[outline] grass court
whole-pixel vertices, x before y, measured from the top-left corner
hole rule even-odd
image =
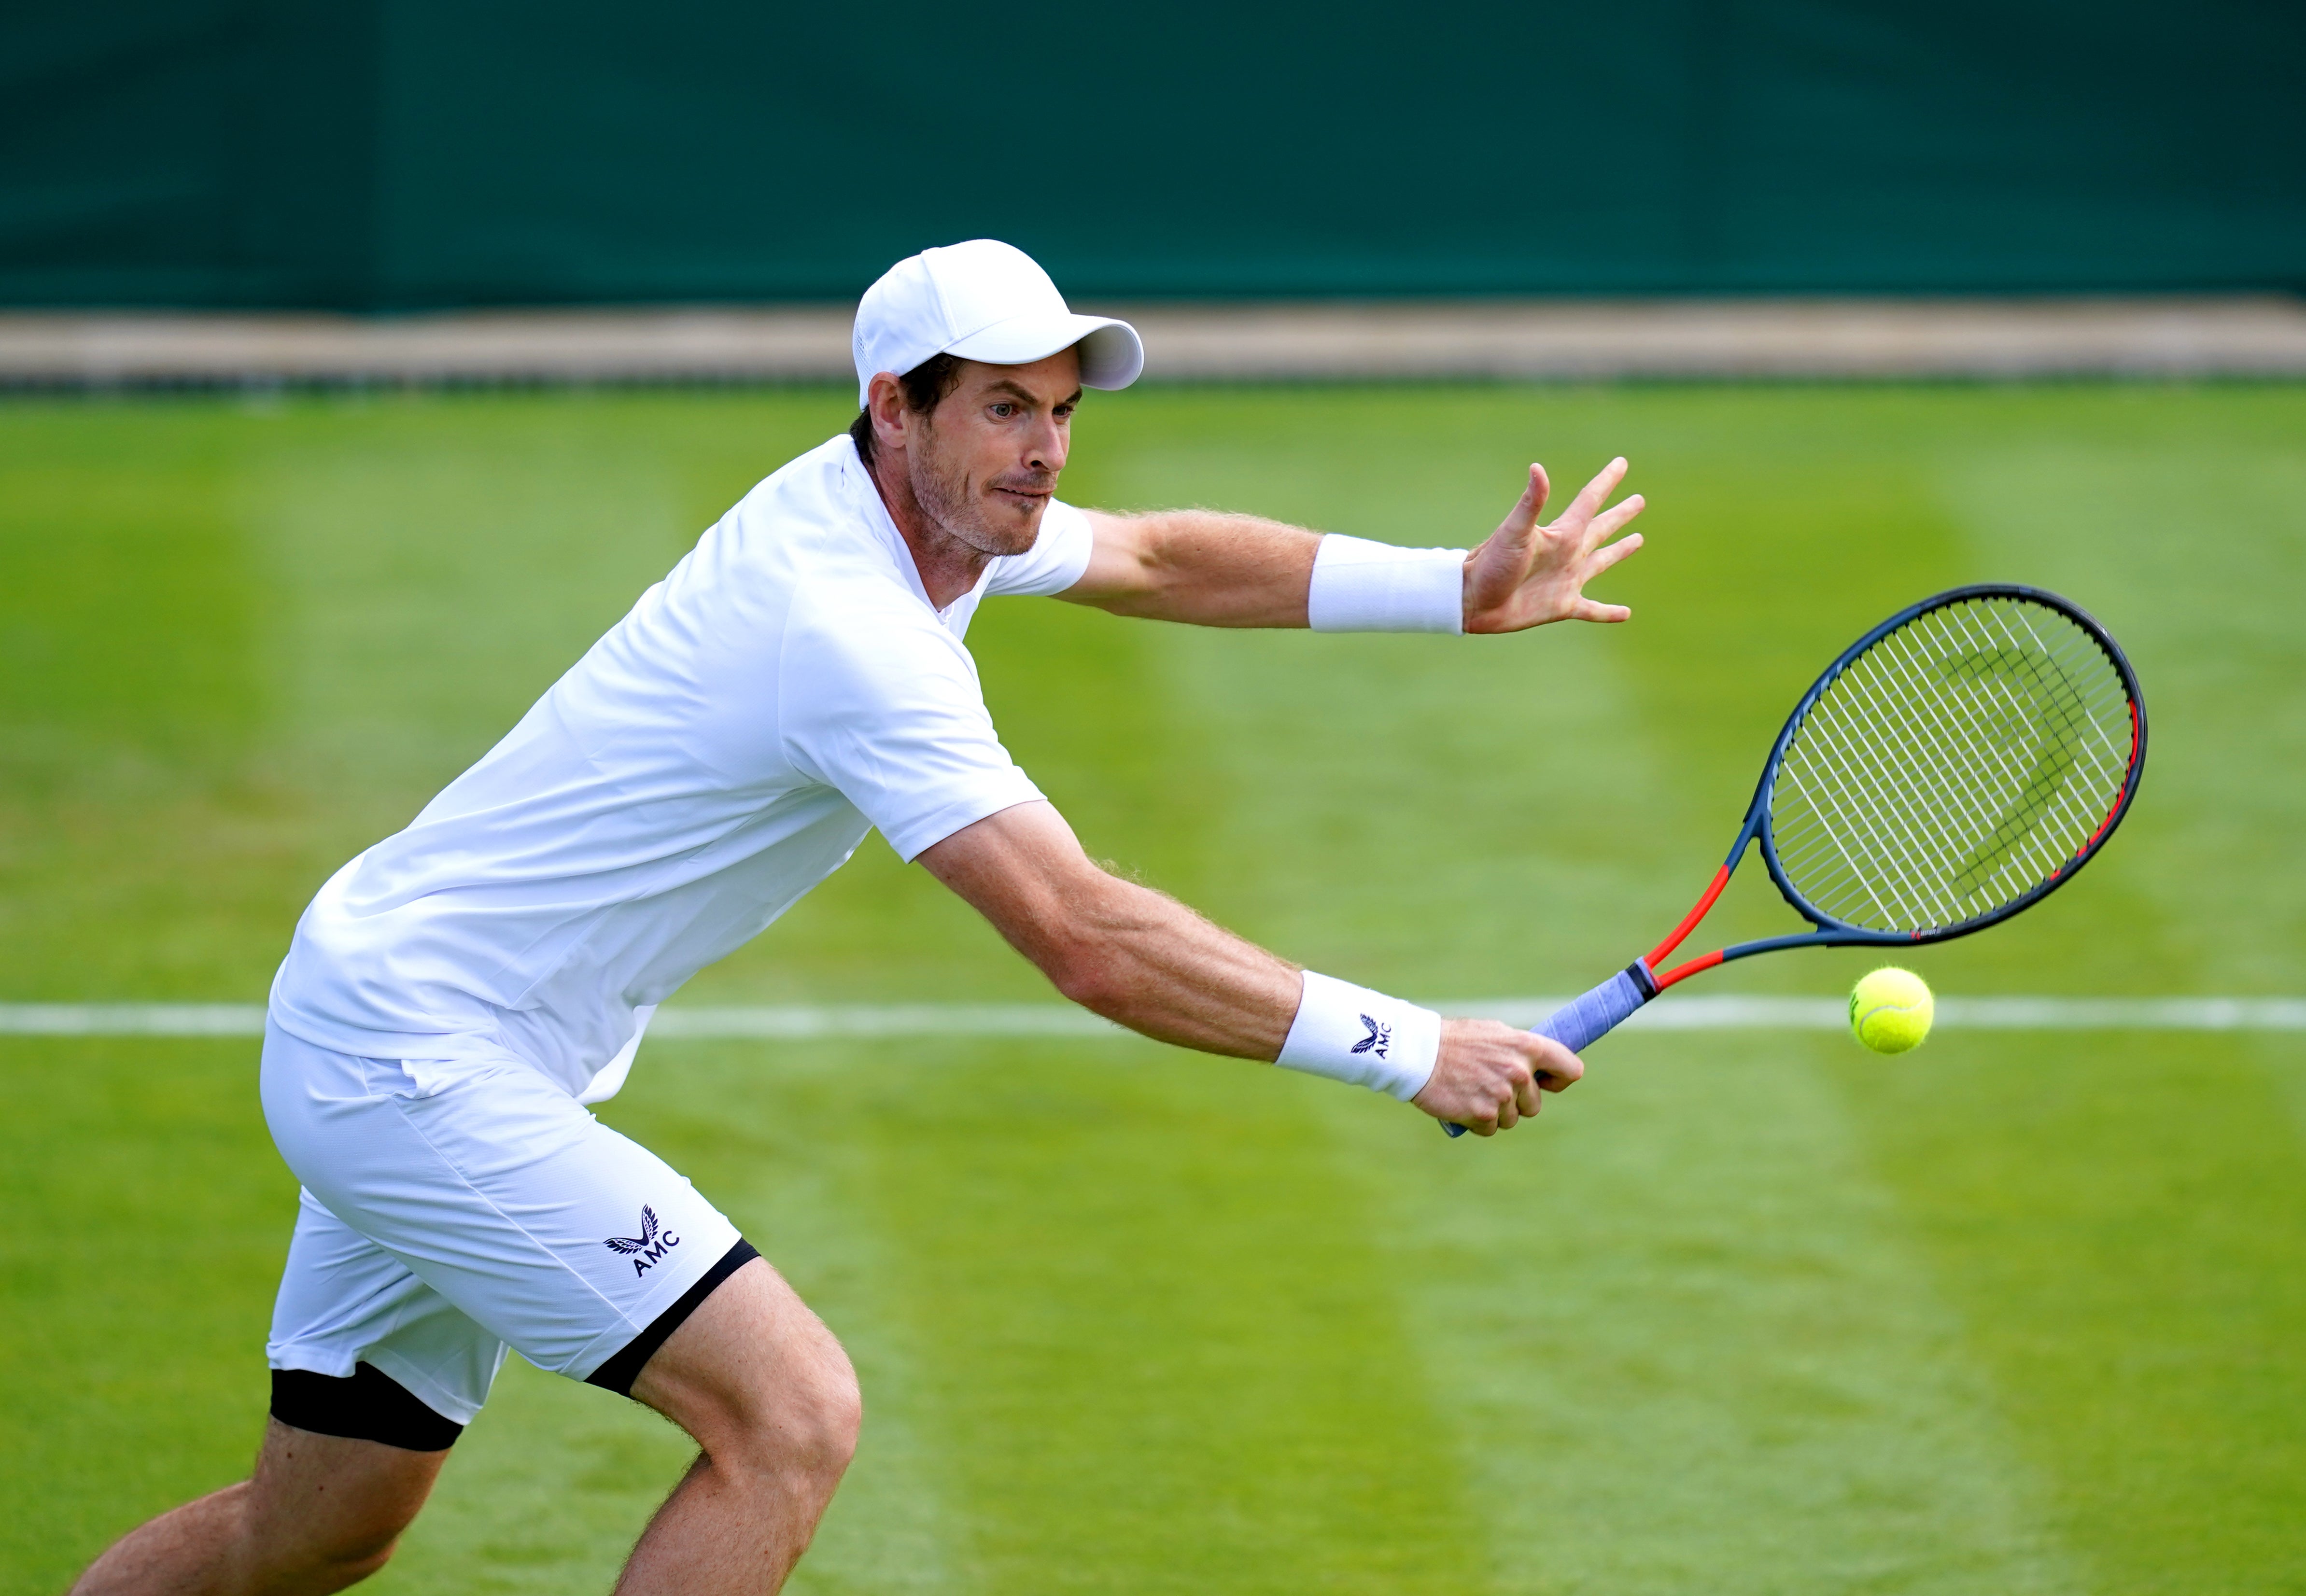
[[[735,1218],[841,1333],[863,1372],[869,1413],[859,1460],[792,1589],[807,1592],[1650,1593],[2240,1593],[2306,1591],[2306,1047],[2300,1035],[1944,1034],[1895,1063],[1826,1035],[1627,1033],[1596,1046],[1588,1080],[1519,1132],[1460,1144],[1376,1096],[1136,1041],[652,1042],[607,1119],[666,1155]],[[1901,602],[1971,579],[2047,585],[2093,610],[2132,653],[2153,720],[2149,770],[2125,831],[2080,882],[2008,927],[1912,959],[1944,994],[2290,994],[2306,987],[2306,389],[1955,387],[1167,388],[1089,397],[1063,492],[1091,506],[1209,503],[1407,543],[1470,542],[1497,523],[1534,457],[1566,496],[1615,452],[1630,456],[1651,547],[1597,590],[1635,606],[1632,625],[1474,640],[1228,634],[1122,621],[1040,599],[988,603],[970,638],[1006,741],[1098,854],[1309,966],[1432,1000],[1582,990],[1655,940],[1717,864],[1784,711],[1834,651]],[[752,482],[847,422],[846,395],[824,390],[16,401],[0,405],[0,1000],[256,1001],[315,886],[469,763]],[[242,1473],[263,1422],[263,1333],[295,1198],[256,1109],[253,1042],[0,1037],[0,1592],[56,1592],[115,1533]],[[653,1414],[513,1362],[378,1592],[601,1591],[688,1450]],[[1055,1002],[969,910],[873,839],[818,894],[677,1003]],[[1696,990],[1839,993],[1869,960],[1815,953],[1745,964]],[[1754,871],[1706,935],[1753,935],[1786,914]]]

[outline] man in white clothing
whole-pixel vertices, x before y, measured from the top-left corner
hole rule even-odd
[[[1104,515],[1054,498],[1081,387],[1124,388],[1143,361],[1126,323],[1072,315],[1039,267],[1009,245],[978,240],[901,261],[864,295],[854,339],[862,409],[853,427],[757,485],[471,770],[320,889],[273,987],[260,1081],[268,1124],[304,1189],[272,1327],[273,1413],[254,1477],[145,1524],[104,1555],[79,1592],[331,1592],[381,1567],[511,1346],[537,1365],[646,1402],[690,1432],[701,1455],[639,1541],[618,1590],[690,1595],[776,1590],[802,1552],[850,1456],[860,1413],[853,1371],[832,1335],[726,1219],[664,1163],[585,1110],[620,1085],[654,1005],[769,924],[847,858],[871,828],[978,909],[1070,999],[1151,1037],[1371,1087],[1490,1136],[1579,1078],[1579,1061],[1550,1041],[1493,1021],[1453,1019],[1290,964],[1095,864],[995,737],[962,637],[986,593],[1049,593],[1126,615],[1216,626],[1497,633],[1566,619],[1623,620],[1583,587],[1637,547],[1638,497],[1604,509],[1626,466],[1617,460],[1549,527],[1541,468],[1499,529],[1475,549],[1399,549],[1217,512]]]

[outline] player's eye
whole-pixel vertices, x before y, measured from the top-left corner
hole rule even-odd
[[[992,413],[997,419],[1007,419],[1014,414],[1017,407],[1012,402],[997,402],[990,407]]]

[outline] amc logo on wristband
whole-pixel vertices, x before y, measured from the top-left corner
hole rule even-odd
[[[1281,1066],[1376,1089],[1405,1101],[1414,1097],[1430,1078],[1439,1049],[1439,1015],[1389,995],[1306,970],[1298,1010],[1277,1061]]]

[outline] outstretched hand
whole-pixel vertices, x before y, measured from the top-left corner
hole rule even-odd
[[[1629,609],[1585,598],[1585,585],[1636,550],[1644,541],[1638,533],[1610,542],[1644,507],[1638,493],[1603,511],[1602,506],[1627,474],[1627,461],[1619,457],[1602,470],[1550,526],[1539,524],[1550,488],[1542,465],[1532,464],[1527,489],[1496,532],[1468,557],[1465,574],[1464,629],[1467,634],[1512,632],[1566,619],[1618,623],[1630,618]]]

